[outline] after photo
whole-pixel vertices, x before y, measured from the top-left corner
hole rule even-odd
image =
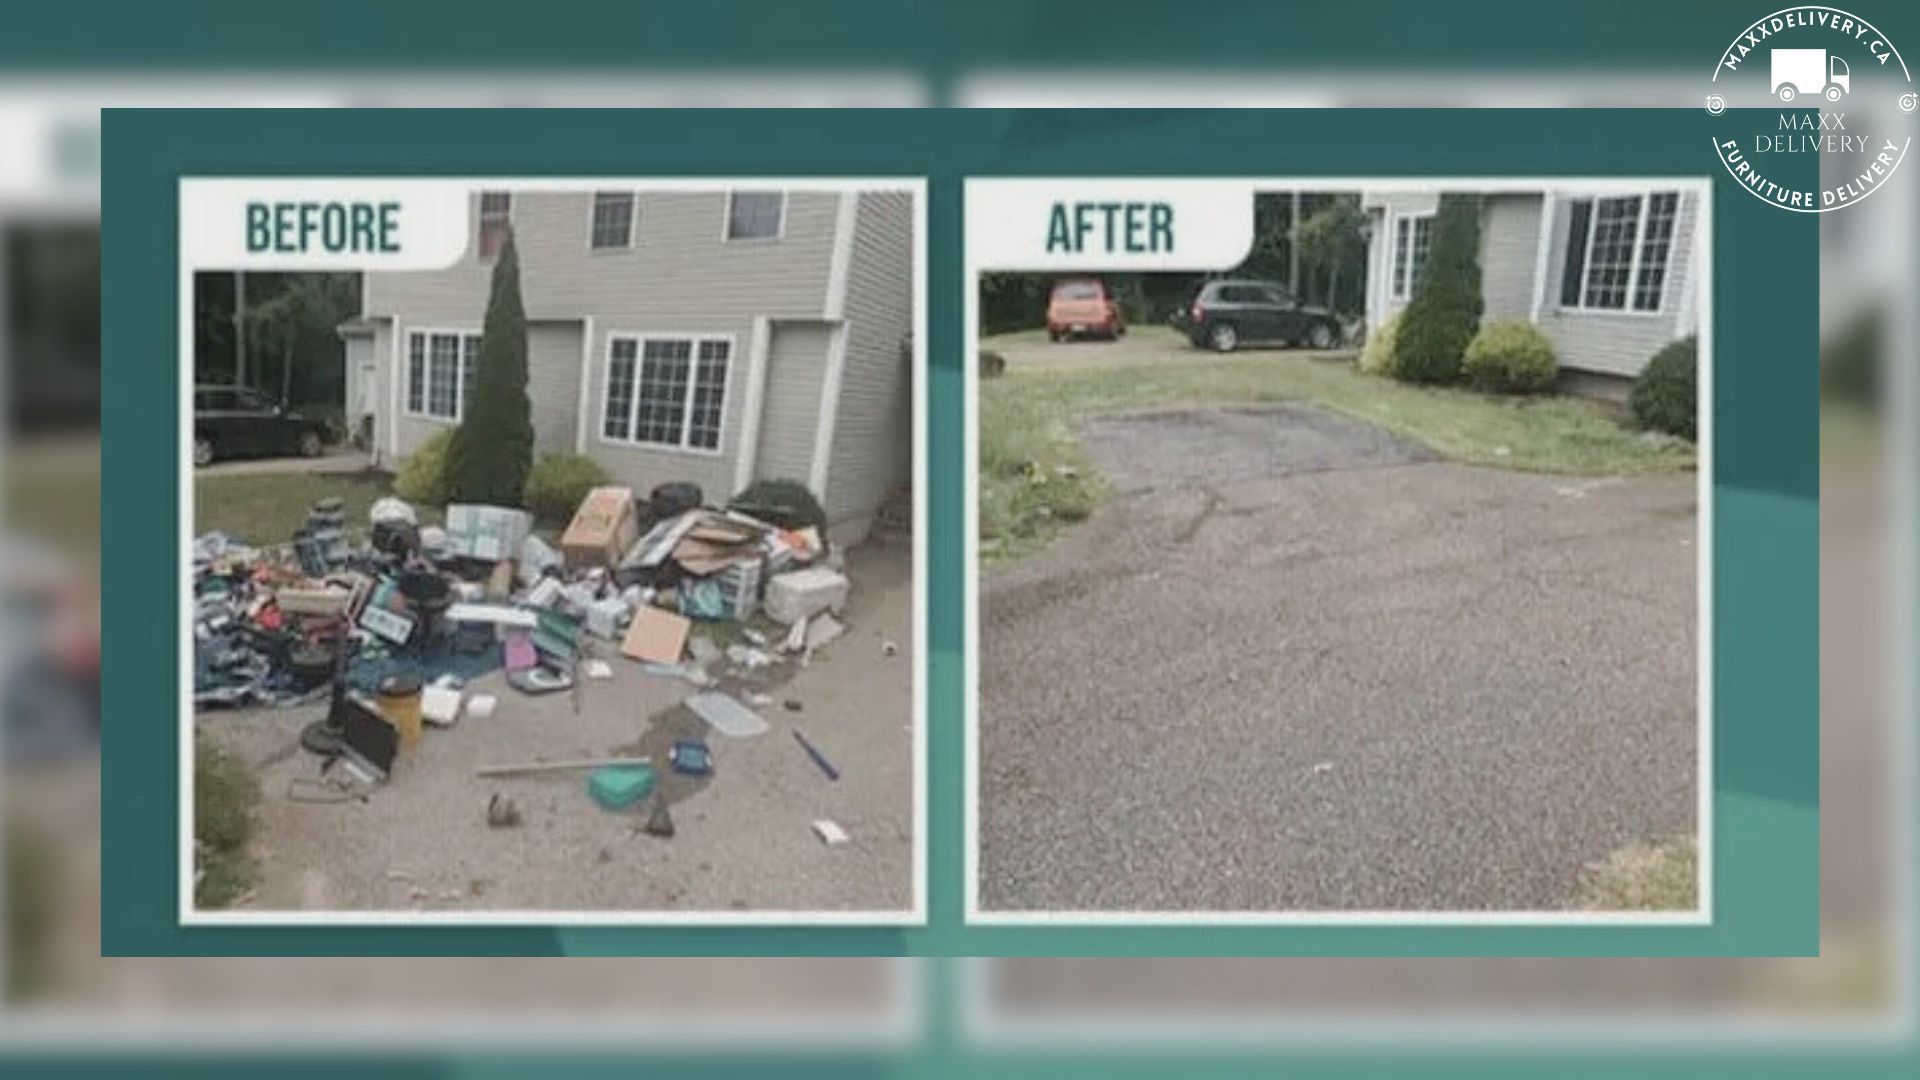
[[[1254,183],[1251,239],[1239,264],[1188,270],[1006,267],[976,260],[977,399],[973,893],[977,921],[1705,921],[1707,737],[1703,646],[1707,386],[1707,190],[1703,181],[1391,181],[1312,187]],[[994,181],[970,187],[970,208],[990,208]]]
[[[186,550],[181,901],[184,922],[918,922],[922,916],[921,520],[916,495],[923,269],[922,186],[908,180],[183,180],[183,512]]]

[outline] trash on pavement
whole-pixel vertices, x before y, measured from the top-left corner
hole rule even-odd
[[[493,828],[505,828],[517,826],[522,822],[521,813],[513,800],[495,792],[489,799],[486,815],[487,824]]]
[[[818,819],[812,822],[812,828],[819,839],[829,847],[844,845],[850,841],[850,836],[840,825],[830,819]]]
[[[643,826],[643,831],[650,835],[662,838],[670,838],[675,835],[675,826],[666,801],[656,796],[647,820]]]
[[[616,564],[639,537],[633,490],[625,487],[605,486],[591,489],[583,499],[561,538],[561,551],[568,568],[607,567]]]
[[[652,792],[657,779],[650,764],[633,765],[611,765],[598,767],[589,775],[588,790],[595,802],[607,810],[623,810],[634,806]]]
[[[574,684],[572,676],[565,672],[538,666],[510,672],[506,681],[515,689],[531,695],[547,694],[572,688]]]
[[[646,607],[637,612],[632,620],[621,646],[622,653],[631,658],[665,664],[677,663],[683,654],[691,624],[689,620],[679,615],[653,607]]]
[[[459,719],[463,693],[458,689],[435,685],[425,687],[421,694],[420,709],[421,718],[424,722],[441,727],[452,727]]]
[[[813,567],[775,576],[766,584],[765,609],[770,617],[783,624],[791,624],[800,619],[824,612],[845,610],[850,583],[843,574],[826,567]]]
[[[669,760],[675,772],[686,775],[701,776],[711,775],[712,763],[709,749],[704,742],[697,740],[676,740],[671,748]]]
[[[446,516],[447,549],[451,554],[466,558],[494,562],[517,557],[533,524],[532,515],[524,510],[473,504],[454,504],[447,507]]]
[[[768,730],[768,724],[763,718],[726,693],[718,691],[704,691],[691,696],[686,703],[693,712],[722,734],[735,738],[744,738],[760,735]]]
[[[838,769],[815,744],[810,741],[798,728],[792,730],[793,737],[812,761],[830,781],[838,781],[841,775]]]

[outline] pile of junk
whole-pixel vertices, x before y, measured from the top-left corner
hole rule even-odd
[[[397,758],[420,742],[426,729],[490,716],[501,702],[466,685],[504,667],[507,686],[524,695],[572,691],[582,678],[610,678],[611,666],[595,656],[594,638],[651,674],[692,684],[688,706],[724,734],[756,734],[767,726],[754,710],[772,700],[751,690],[753,674],[790,661],[802,663],[839,633],[850,586],[838,557],[801,504],[708,506],[696,485],[677,483],[656,487],[644,501],[623,486],[593,488],[555,544],[534,533],[533,515],[519,508],[466,504],[447,506],[443,525],[423,525],[413,506],[392,496],[374,502],[364,526],[347,522],[342,499],[316,502],[289,543],[256,548],[222,532],[198,536],[193,544],[195,709],[330,703],[302,733],[302,746],[366,784],[385,783]],[[724,634],[693,634],[696,624],[737,623]]]

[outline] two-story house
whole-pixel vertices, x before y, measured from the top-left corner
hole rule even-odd
[[[1697,267],[1702,258],[1697,225],[1705,204],[1703,185],[1678,183],[1499,190],[1481,195],[1480,259],[1485,322],[1516,320],[1534,323],[1553,343],[1561,366],[1581,389],[1616,395],[1665,344],[1697,333]],[[1362,202],[1371,224],[1368,270],[1367,325],[1370,333],[1404,308],[1421,282],[1439,198],[1438,191],[1395,189],[1366,192]]]
[[[801,480],[822,500],[836,541],[862,537],[882,501],[912,477],[915,188],[701,187],[607,183],[602,186],[473,191],[470,197],[471,242],[463,259],[442,270],[366,274],[362,318],[344,326],[349,423],[368,426],[375,463],[393,469],[432,435],[459,423],[471,388],[495,256],[511,229],[519,255],[528,331],[529,393],[538,453],[587,454],[643,496],[657,484],[691,480],[717,503],[759,479]]]

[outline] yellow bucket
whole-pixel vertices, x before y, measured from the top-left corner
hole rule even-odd
[[[401,749],[409,749],[418,743],[422,734],[422,684],[419,676],[408,674],[396,674],[383,679],[378,686],[376,702],[381,715],[397,729]]]

